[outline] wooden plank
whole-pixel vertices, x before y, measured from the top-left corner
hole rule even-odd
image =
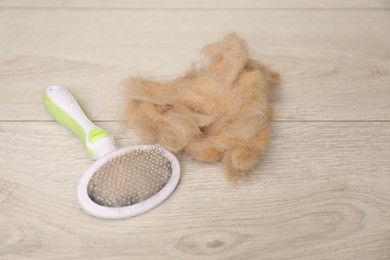
[[[163,9],[170,8],[183,8],[187,9],[198,8],[203,8],[207,9],[212,8],[235,8],[279,8],[283,9],[286,8],[296,9],[303,8],[305,9],[310,8],[356,8],[360,9],[369,8],[389,8],[390,4],[389,1],[383,0],[345,0],[341,1],[337,0],[318,0],[314,1],[306,0],[278,0],[274,1],[264,0],[244,0],[240,1],[228,0],[200,0],[196,1],[188,0],[164,0],[166,1],[154,0],[144,1],[138,0],[134,1],[120,0],[113,0],[109,1],[99,0],[65,0],[34,0],[34,2],[24,0],[0,0],[0,7],[20,7],[35,8],[39,7],[64,8],[137,8],[148,9],[159,8]]]
[[[88,216],[76,205],[76,187],[80,176],[92,161],[86,157],[81,145],[67,130],[52,122],[0,122],[0,217],[0,259],[22,259],[27,257],[37,259],[108,259],[266,259],[388,259],[390,255],[390,159],[390,146],[389,123],[333,123],[329,122],[319,123],[278,122],[273,125],[273,136],[262,165],[249,179],[234,185],[228,183],[222,172],[221,164],[208,165],[196,162],[185,156],[179,156],[184,174],[177,190],[163,205],[144,215],[123,221],[105,221]],[[102,127],[110,130],[117,138],[119,146],[139,144],[139,138],[121,122],[103,122]]]
[[[131,75],[141,75],[161,80],[173,78],[183,73],[192,61],[197,60],[200,48],[208,43],[219,39],[230,30],[238,31],[248,42],[254,56],[281,73],[284,82],[277,104],[277,120],[390,120],[390,90],[390,49],[389,12],[375,11],[300,11],[276,10],[264,12],[253,10],[230,11],[226,10],[215,11],[157,10],[142,11],[68,10],[0,10],[0,83],[1,87],[0,120],[49,120],[41,104],[41,96],[46,86],[52,84],[60,84],[69,88],[78,98],[94,120],[121,120],[125,99],[120,84],[123,79]]]

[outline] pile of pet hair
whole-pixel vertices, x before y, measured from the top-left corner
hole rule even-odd
[[[128,79],[125,84],[129,91],[129,101],[127,109],[127,114],[129,122],[142,133],[152,137],[151,142],[159,143],[175,153],[182,151],[203,162],[212,163],[222,160],[227,174],[230,180],[235,180],[245,175],[258,166],[265,151],[270,135],[269,124],[272,119],[274,111],[269,97],[270,90],[281,83],[279,74],[272,71],[258,61],[249,58],[249,52],[246,42],[235,33],[230,33],[222,40],[205,46],[202,51],[207,61],[206,65],[199,68],[192,67],[185,75],[171,81],[162,83],[152,81],[139,77]]]

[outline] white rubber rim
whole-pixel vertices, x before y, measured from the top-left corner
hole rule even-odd
[[[122,207],[108,207],[102,206],[94,202],[89,196],[87,192],[88,183],[95,172],[111,158],[134,150],[150,148],[152,145],[141,145],[131,147],[123,148],[110,153],[92,164],[82,177],[78,185],[77,195],[79,204],[86,212],[98,218],[111,219],[120,219],[132,217],[146,212],[156,207],[167,199],[175,189],[179,182],[180,178],[180,166],[178,160],[172,153],[165,149],[164,150],[164,155],[171,162],[172,173],[170,178],[164,187],[157,193],[144,201],[133,205]]]

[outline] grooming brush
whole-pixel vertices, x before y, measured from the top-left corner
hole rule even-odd
[[[180,177],[180,165],[175,156],[160,145],[143,145],[117,149],[113,136],[106,131],[98,127],[89,120],[73,97],[65,88],[58,86],[49,86],[44,94],[43,101],[48,112],[54,119],[74,133],[83,143],[89,156],[96,160],[83,175],[78,185],[77,194],[79,205],[88,213],[99,218],[112,219],[120,219],[139,215],[157,206],[170,196],[178,184]]]

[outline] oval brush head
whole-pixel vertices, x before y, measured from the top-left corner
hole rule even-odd
[[[90,214],[101,218],[112,219],[117,219],[135,216],[145,212],[159,205],[173,192],[179,181],[180,177],[180,167],[179,163],[174,155],[159,145],[142,145],[120,149],[108,154],[91,165],[79,182],[78,191],[78,198],[80,206]]]
[[[125,153],[109,159],[105,164],[101,166],[91,178],[88,185],[87,191],[90,198],[99,205],[109,207],[121,207],[136,204],[149,198],[158,193],[167,183],[171,177],[172,169],[170,161],[164,156],[162,146],[158,145],[154,145],[147,149],[138,149],[131,152]]]

